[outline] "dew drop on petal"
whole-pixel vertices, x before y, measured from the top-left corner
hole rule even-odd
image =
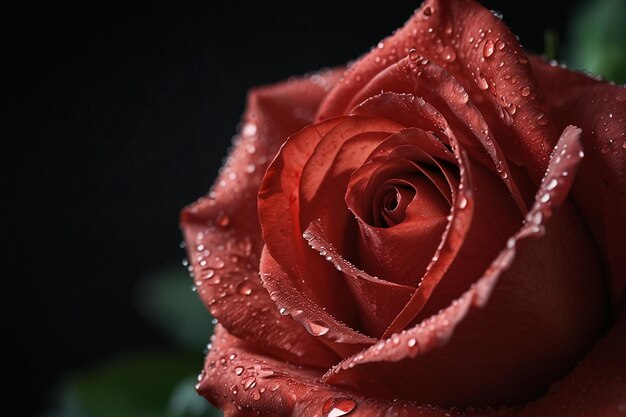
[[[245,281],[240,282],[237,287],[237,292],[241,295],[247,296],[251,294],[252,293],[252,289],[251,285],[247,282]]]
[[[463,209],[467,206],[468,202],[467,198],[462,194],[460,194],[459,197],[459,201],[458,205],[459,209]]]
[[[547,189],[545,190],[553,190],[558,184],[558,183],[557,179],[553,178],[547,184],[545,188]]]
[[[548,119],[545,114],[541,113],[537,118],[537,123],[540,125],[547,125],[548,123]]]
[[[488,84],[485,78],[483,78],[479,71],[478,71],[475,76],[475,81],[479,89],[483,90],[487,90],[488,88]]]
[[[256,386],[256,378],[252,376],[245,378],[241,381],[241,385],[243,386],[246,391]]]
[[[226,227],[230,224],[230,220],[229,216],[225,213],[224,212],[220,212],[217,217],[216,220],[216,224],[217,224],[222,227]]]
[[[323,404],[322,409],[322,417],[340,417],[346,415],[350,413],[356,408],[357,404],[353,399],[349,398],[330,398]]]
[[[492,56],[494,52],[494,44],[491,40],[487,39],[484,44],[483,49],[483,56],[486,58],[488,58]]]
[[[441,54],[445,62],[451,62],[455,61],[456,57],[456,53],[453,48],[449,47],[445,47],[442,52]]]
[[[530,93],[531,90],[530,89],[528,86],[521,88],[521,94],[523,97],[527,97]]]
[[[329,327],[324,323],[320,321],[316,320],[308,321],[310,320],[304,320],[303,323],[308,332],[314,336],[323,336],[329,332]]]

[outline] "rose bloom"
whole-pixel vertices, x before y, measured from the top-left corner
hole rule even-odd
[[[526,53],[501,19],[471,0],[428,0],[404,26],[347,69],[330,70],[251,90],[240,134],[210,194],[184,209],[181,222],[198,295],[219,322],[196,389],[229,416],[446,416],[450,415],[609,416],[626,413],[626,323],[623,290],[626,279],[626,89],[552,65]]]

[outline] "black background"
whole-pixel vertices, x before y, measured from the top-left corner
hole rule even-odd
[[[16,387],[12,396],[21,415],[29,415],[47,404],[53,384],[62,371],[88,365],[121,349],[162,346],[166,341],[138,315],[133,306],[135,285],[141,274],[180,262],[183,257],[177,223],[179,209],[207,191],[219,167],[244,107],[246,90],[251,86],[273,82],[317,69],[342,64],[361,55],[405,21],[420,3],[386,1],[365,8],[363,1],[218,2],[189,0],[157,6],[128,5],[120,2],[94,2],[87,5],[64,1],[3,13],[2,67],[10,73],[2,79],[2,164],[4,239],[10,248],[3,260],[5,293],[4,338],[16,353],[4,357],[10,371],[5,380]],[[528,49],[541,52],[546,27],[564,33],[574,2],[536,2],[484,1],[488,8],[497,9]]]

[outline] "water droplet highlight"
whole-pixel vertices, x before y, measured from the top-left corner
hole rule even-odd
[[[331,398],[324,403],[322,407],[322,417],[340,417],[349,414],[356,408],[357,402],[350,398]]]
[[[524,98],[525,97],[529,96],[531,89],[527,86],[521,89],[521,94]]]
[[[484,44],[483,49],[483,56],[486,58],[488,58],[492,56],[494,52],[494,44],[491,40],[487,39]]]

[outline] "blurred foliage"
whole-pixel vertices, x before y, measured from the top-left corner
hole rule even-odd
[[[573,69],[584,70],[601,76],[617,83],[626,83],[626,0],[590,0],[575,14],[570,24],[570,41],[566,49],[566,63]]]
[[[90,368],[69,373],[58,384],[55,409],[44,413],[44,417],[219,417],[222,413],[195,392],[196,376],[202,368],[202,353],[213,331],[212,319],[195,293],[190,290],[191,280],[183,268],[179,266],[166,269],[144,277],[138,287],[137,296],[137,307],[147,320],[166,335],[175,347],[165,352],[144,351],[119,354]]]
[[[200,361],[197,355],[189,356],[179,354],[148,352],[125,353],[101,363],[91,369],[81,371],[67,377],[61,384],[58,391],[58,409],[45,415],[49,417],[175,417],[218,416],[211,412],[211,405],[196,393],[194,387],[196,380],[193,376],[197,373]]]
[[[146,320],[164,333],[169,339],[182,347],[194,351],[199,351],[206,346],[213,331],[212,318],[197,295],[191,291],[192,280],[182,266],[177,266],[160,271],[146,277],[141,282],[137,291],[137,307]]]

